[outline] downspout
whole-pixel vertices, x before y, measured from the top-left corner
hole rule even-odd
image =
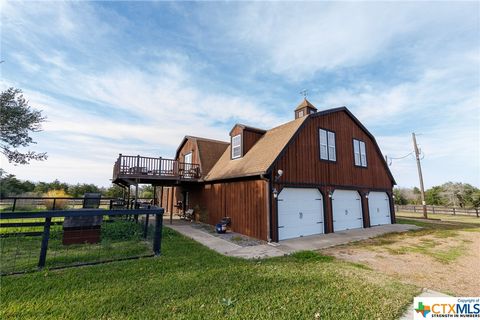
[[[267,242],[270,243],[272,242],[271,235],[271,199],[272,187],[272,183],[271,179],[267,177],[263,174],[261,174],[260,177],[262,180],[267,182],[268,186],[266,189],[267,197],[267,213],[266,217],[267,219]]]

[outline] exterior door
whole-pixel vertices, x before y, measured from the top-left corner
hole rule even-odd
[[[368,201],[370,218],[370,225],[373,226],[378,225],[391,224],[391,219],[390,204],[388,195],[384,192],[370,192],[368,197]]]
[[[284,188],[278,196],[278,230],[279,240],[283,240],[293,238],[311,235],[324,233],[323,197],[319,190],[314,188]]]
[[[333,221],[334,232],[344,230],[359,228],[363,228],[363,221],[361,200],[360,196],[357,191],[351,190],[334,190],[332,197]]]
[[[192,161],[192,152],[190,152],[184,155],[184,172],[183,174],[185,178],[189,178],[191,177]]]

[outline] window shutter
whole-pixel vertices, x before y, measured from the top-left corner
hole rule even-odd
[[[328,132],[328,152],[329,160],[334,161],[336,161],[336,152],[335,137],[335,133],[331,132]]]
[[[320,129],[320,158],[326,160],[328,160],[327,134],[326,130]]]

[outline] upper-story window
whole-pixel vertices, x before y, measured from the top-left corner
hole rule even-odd
[[[320,143],[320,158],[324,160],[335,161],[336,161],[336,152],[335,137],[335,133],[327,130],[321,129],[319,129]]]
[[[366,151],[365,142],[361,141],[362,140],[353,139],[354,155],[354,162],[356,166],[367,167],[367,162]]]
[[[304,116],[304,112],[305,111],[301,110],[299,111],[298,112],[298,116],[299,118]]]
[[[242,143],[241,134],[232,137],[231,148],[231,155],[232,159],[235,159],[241,157],[241,152],[242,148],[241,143]]]

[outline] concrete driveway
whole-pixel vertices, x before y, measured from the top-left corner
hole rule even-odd
[[[229,241],[214,236],[203,230],[192,227],[191,223],[177,221],[171,225],[166,223],[166,226],[224,255],[248,259],[259,259],[287,255],[297,251],[310,250],[317,250],[375,237],[386,233],[397,232],[402,232],[420,228],[413,225],[399,224],[379,226],[363,229],[354,229],[328,234],[311,236],[281,241],[278,243],[273,243],[242,247]]]
[[[383,234],[395,232],[403,232],[411,230],[419,229],[420,227],[414,225],[402,224],[393,224],[389,225],[376,226],[369,228],[352,229],[333,233],[303,237],[280,241],[278,246],[275,247],[286,253],[291,253],[304,250],[315,250],[324,249],[330,247],[349,243],[375,237]]]

